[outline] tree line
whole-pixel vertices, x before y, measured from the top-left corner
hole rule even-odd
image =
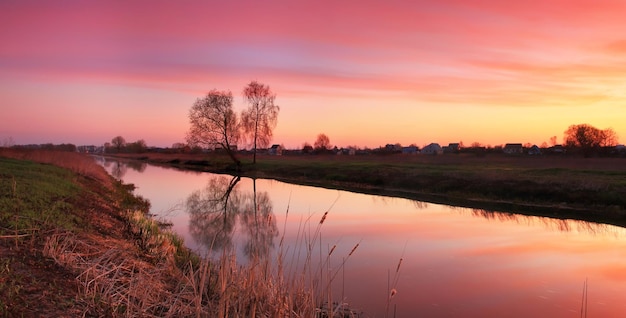
[[[142,153],[147,151],[148,147],[145,140],[141,139],[134,142],[128,142],[121,136],[117,136],[112,138],[111,142],[106,142],[104,145],[104,151],[107,153]]]

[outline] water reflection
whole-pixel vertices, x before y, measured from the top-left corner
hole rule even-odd
[[[123,181],[137,185],[136,193],[151,200],[153,214],[172,221],[172,228],[183,237],[187,246],[202,254],[235,247],[238,260],[280,251],[284,245],[286,263],[299,269],[298,264],[305,261],[298,248],[315,233],[318,222],[331,205],[330,212],[320,231],[319,242],[313,248],[324,257],[319,259],[330,274],[341,270],[332,291],[337,300],[347,302],[370,317],[385,317],[390,281],[399,259],[403,258],[396,295],[389,310],[397,317],[571,317],[580,313],[582,283],[589,279],[589,317],[618,317],[626,314],[623,296],[626,292],[626,239],[626,229],[610,225],[456,207],[404,199],[354,193],[288,184],[272,180],[244,178],[186,171],[151,165],[142,173],[122,162],[127,168]],[[182,201],[180,211],[166,215],[159,213]],[[348,255],[356,242],[360,242],[359,248],[342,267],[344,257]],[[326,258],[333,246],[337,247],[327,263]],[[298,275],[300,270],[294,270],[287,275]],[[109,173],[115,165],[107,163]],[[280,235],[275,224],[280,224]]]
[[[119,180],[123,179],[127,172],[129,168],[140,173],[144,172],[147,166],[147,163],[141,161],[133,160],[129,160],[125,161],[117,159],[113,159],[105,157],[96,157],[96,161],[100,163],[104,168],[108,170],[113,177]]]
[[[217,252],[227,249],[233,248],[233,235],[238,224],[247,238],[244,245],[244,253],[248,258],[259,257],[267,257],[274,245],[274,239],[278,234],[276,219],[273,212],[273,205],[267,192],[257,192],[255,179],[253,183],[253,190],[248,192],[236,186],[241,178],[237,176],[229,178],[224,176],[215,176],[210,178],[204,189],[194,191],[186,200],[186,210],[189,215],[189,231],[194,240],[206,250]]]
[[[616,237],[624,237],[625,235],[623,228],[601,223],[595,223],[586,221],[569,219],[562,219],[542,217],[504,212],[456,207],[450,207],[451,210],[455,210],[462,214],[468,214],[476,217],[480,217],[490,221],[496,221],[497,223],[508,222],[515,222],[516,224],[528,226],[541,225],[550,230],[554,231],[584,233],[594,235],[610,235]]]

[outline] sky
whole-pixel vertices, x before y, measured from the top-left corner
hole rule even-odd
[[[567,126],[586,123],[601,129],[611,128],[623,139],[626,135],[626,0],[551,0],[503,1],[499,0],[333,1],[52,1],[4,0],[0,2],[0,138],[17,144],[44,143],[102,144],[121,134],[128,142],[144,139],[149,146],[167,147],[184,140],[189,127],[188,113],[195,100],[213,89],[232,91],[235,111],[244,110],[243,88],[254,79],[271,87],[280,111],[272,142],[299,149],[306,142],[313,144],[318,134],[326,133],[332,145],[374,148],[388,143],[423,146],[431,142],[497,145],[514,142],[540,144],[555,136],[561,141]]]

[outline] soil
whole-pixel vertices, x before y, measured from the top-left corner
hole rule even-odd
[[[57,230],[50,230],[46,232],[40,232],[17,241],[13,238],[3,237],[0,241],[1,266],[0,273],[0,297],[0,305],[4,305],[6,312],[0,311],[0,315],[7,317],[93,317],[99,314],[91,311],[90,307],[80,296],[80,287],[76,278],[77,274],[70,271],[43,254],[46,238]],[[105,246],[128,244],[130,238],[112,193],[112,184],[103,184],[101,180],[90,179],[81,177],[76,180],[83,188],[82,194],[73,199],[74,213],[78,213],[87,226],[73,233],[79,241],[92,248],[104,250]]]

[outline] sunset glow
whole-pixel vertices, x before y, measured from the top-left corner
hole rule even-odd
[[[313,143],[318,133],[326,133],[334,146],[376,147],[389,143],[425,145],[431,142],[497,145],[511,142],[541,144],[556,135],[560,142],[568,125],[586,123],[602,129],[614,128],[623,144],[626,137],[626,22],[626,2],[617,0],[566,0],[513,2],[496,0],[388,1],[214,1],[119,1],[97,2],[67,1],[7,1],[0,2],[0,81],[0,142],[10,137],[16,144],[47,143],[101,144],[120,134],[130,141],[144,139],[149,146],[168,147],[183,140],[189,127],[187,114],[194,101],[212,89],[233,91],[237,111],[245,107],[241,91],[252,79],[271,86],[281,108],[273,142],[297,149],[305,142]]]

